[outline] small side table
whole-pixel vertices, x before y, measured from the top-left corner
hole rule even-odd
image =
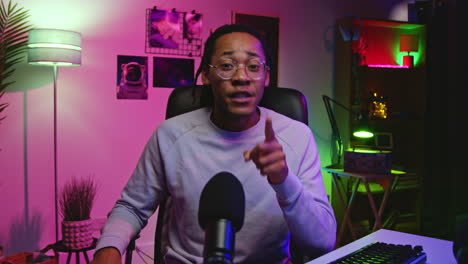
[[[356,240],[357,238],[350,219],[350,214],[355,196],[357,192],[360,183],[362,182],[365,187],[367,195],[375,220],[372,232],[382,228],[382,216],[386,206],[390,193],[393,188],[395,183],[399,176],[406,174],[406,172],[392,170],[390,174],[376,174],[368,173],[346,172],[342,169],[336,168],[326,167],[322,170],[331,173],[334,186],[341,204],[345,211],[343,217],[339,230],[336,242],[336,249],[340,246],[342,236],[347,225],[353,239]],[[389,180],[389,184],[387,184],[384,190],[384,194],[381,202],[378,208],[369,186],[368,182],[379,180],[384,180],[382,179]],[[340,178],[355,178],[356,180],[353,185],[351,195],[346,203],[344,199],[343,188],[341,184]]]
[[[66,264],[70,264],[71,258],[73,253],[75,253],[76,264],[80,264],[80,258],[79,254],[82,253],[84,257],[87,264],[91,263],[90,262],[87,252],[88,251],[95,249],[97,241],[97,239],[93,237],[93,242],[91,246],[86,248],[80,249],[72,249],[64,245],[63,241],[61,240],[47,246],[42,250],[40,251],[44,252],[49,251],[47,250],[52,249],[57,256],[59,251],[60,252],[68,253],[67,260]]]

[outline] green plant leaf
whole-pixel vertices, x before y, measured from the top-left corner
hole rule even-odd
[[[2,103],[4,104],[0,104],[0,111],[4,110],[8,105],[7,103]]]
[[[17,41],[24,38],[24,34],[28,32],[31,27],[29,25],[19,24],[20,25],[16,25],[14,28],[10,27],[4,34],[4,39],[8,41]],[[27,40],[27,35],[26,38]]]
[[[14,81],[10,81],[10,82],[5,83],[0,86],[3,86],[5,90],[9,85],[10,85],[14,83]],[[2,93],[4,93],[3,91]]]
[[[14,81],[5,82],[5,79],[11,76],[15,71],[15,65],[22,62],[24,57],[27,46],[27,34],[32,27],[28,20],[30,16],[28,10],[9,0],[7,5],[3,0],[0,5],[0,99],[3,95],[8,86],[14,83]],[[0,103],[0,114],[8,105],[8,103]],[[0,116],[0,120],[4,120],[5,116]]]

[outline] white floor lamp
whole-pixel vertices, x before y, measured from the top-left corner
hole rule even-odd
[[[28,63],[36,65],[44,65],[53,66],[54,90],[54,168],[54,192],[55,214],[55,225],[56,241],[59,241],[58,204],[58,184],[57,161],[57,73],[59,66],[81,66],[81,37],[80,33],[65,30],[53,29],[34,29],[29,32],[28,39]]]

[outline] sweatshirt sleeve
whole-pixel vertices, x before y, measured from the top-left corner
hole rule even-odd
[[[315,141],[312,134],[309,129],[309,135],[306,146],[303,153],[297,153],[300,159],[296,172],[289,168],[289,174],[282,184],[272,185],[276,193],[279,204],[282,210],[293,240],[301,251],[310,253],[316,257],[332,250],[333,250],[336,238],[336,222],[333,210],[329,202],[324,186],[321,171],[321,166]]]
[[[120,198],[112,209],[104,226],[101,231],[101,236],[97,243],[96,251],[105,247],[113,247],[118,249],[122,256],[131,239],[146,225],[149,218],[154,212],[159,204],[166,196],[166,192],[165,183],[163,175],[163,168],[158,141],[157,133],[154,133],[146,145],[134,171],[131,177],[122,192]]]

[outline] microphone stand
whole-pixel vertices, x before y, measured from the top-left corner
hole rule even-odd
[[[232,225],[232,221],[225,219],[219,219],[209,223],[206,228],[205,238],[204,255],[204,264],[233,264],[233,259],[235,244],[235,230]]]

